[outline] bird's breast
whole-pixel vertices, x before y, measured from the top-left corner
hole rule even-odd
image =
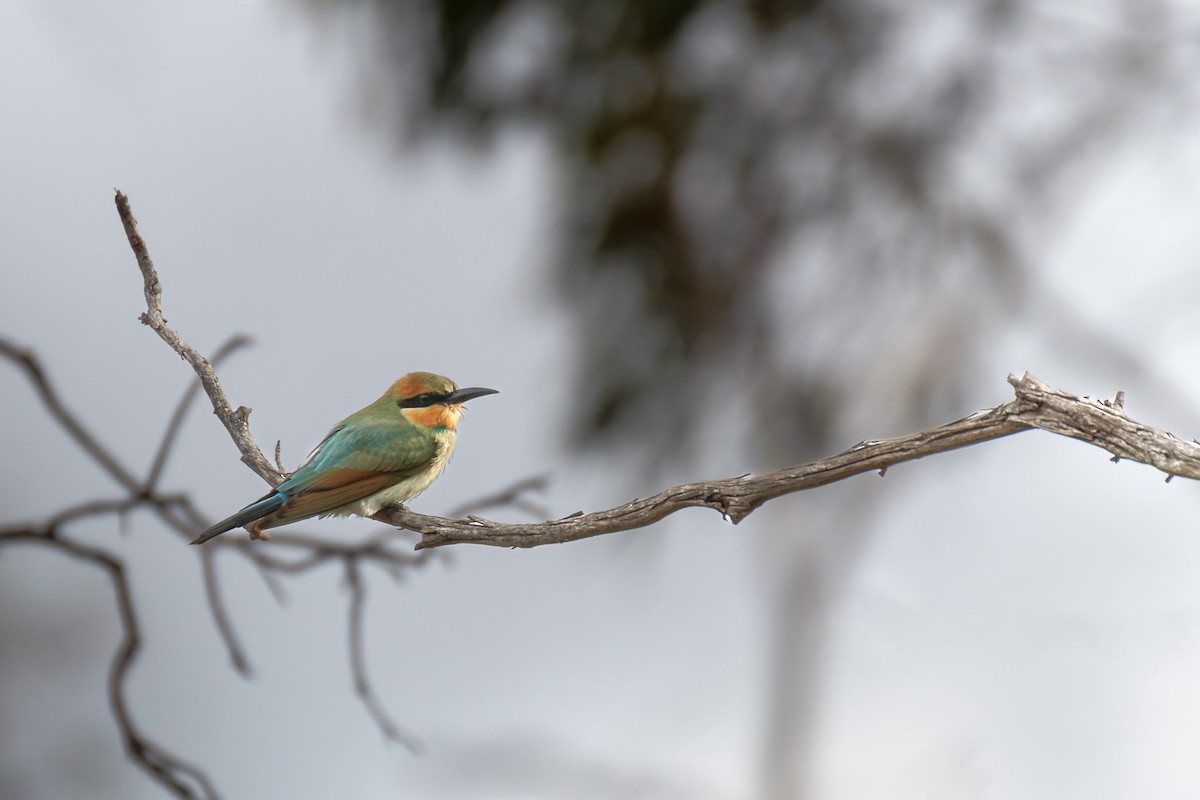
[[[370,517],[387,506],[403,504],[428,488],[442,473],[453,451],[456,438],[453,429],[433,431],[436,444],[435,455],[425,468],[373,494],[342,507],[333,512],[334,516],[355,515]]]

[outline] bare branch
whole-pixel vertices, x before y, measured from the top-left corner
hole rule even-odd
[[[540,504],[529,500],[524,496],[529,492],[544,491],[549,483],[549,475],[544,474],[525,478],[498,492],[468,501],[448,512],[450,517],[463,517],[489,508],[504,507],[515,507],[527,512],[534,516],[548,516],[549,512]]]
[[[144,483],[144,493],[150,493],[155,490],[179,431],[190,407],[202,387],[202,383],[198,380],[190,385],[178,403],[162,439]],[[225,342],[213,355],[211,362],[214,367],[235,351],[250,344],[252,339],[243,335],[237,335]]]
[[[0,338],[0,355],[8,358],[24,370],[43,403],[55,419],[88,454],[111,476],[126,489],[136,493],[140,488],[140,484],[135,476],[122,466],[62,403],[35,357],[29,352],[21,349],[6,340]]]
[[[1107,450],[1116,458],[1139,462],[1157,468],[1169,477],[1200,479],[1200,444],[1180,440],[1172,434],[1130,419],[1124,412],[1125,393],[1119,391],[1114,401],[1098,400],[1072,395],[1052,388],[1027,373],[1020,378],[1009,376],[1019,399],[1034,407],[1020,414],[1019,419],[1029,426],[1085,442]]]
[[[994,439],[1028,429],[1028,425],[1012,419],[1012,412],[1021,404],[1014,402],[940,427],[907,436],[863,442],[836,456],[770,473],[679,485],[644,499],[636,499],[616,507],[586,514],[580,513],[541,523],[517,524],[500,523],[476,517],[460,520],[417,514],[405,509],[385,508],[373,518],[415,531],[422,535],[418,549],[468,543],[522,548],[570,541],[645,527],[687,507],[712,508],[736,524],[765,502],[781,495],[828,484],[866,472],[885,469],[890,465]]]
[[[252,410],[243,406],[234,410],[225,396],[211,363],[168,325],[162,313],[162,288],[146,244],[140,235],[127,197],[118,190],[115,195],[115,202],[130,245],[134,253],[143,278],[147,310],[139,319],[150,328],[181,357],[189,363],[197,375],[214,408],[214,412],[225,427],[242,455],[242,461],[261,477],[274,487],[283,479],[266,459],[250,433],[247,419]]]
[[[42,530],[53,533],[58,531],[61,527],[79,519],[113,513],[120,515],[148,502],[145,498],[133,497],[113,500],[105,499],[89,501],[72,506],[56,513],[40,526]]]
[[[205,591],[210,611],[220,635],[225,645],[234,669],[244,677],[250,677],[252,672],[251,667],[230,620],[219,586],[215,561],[215,555],[218,551],[214,549],[204,549],[201,559]]]
[[[59,537],[53,528],[44,530],[12,529],[0,531],[0,546],[20,542],[29,542],[49,546],[100,569],[110,577],[122,626],[122,639],[110,667],[108,682],[109,700],[127,753],[134,762],[174,795],[187,800],[216,800],[220,797],[203,771],[169,752],[142,733],[133,719],[128,706],[125,684],[141,646],[140,630],[123,564],[118,559],[102,550]]]
[[[711,508],[736,524],[766,502],[780,496],[825,485],[869,471],[885,471],[889,466],[1036,428],[1088,442],[1111,452],[1115,457],[1151,465],[1170,475],[1200,479],[1200,446],[1126,418],[1120,402],[1098,401],[1054,390],[1027,372],[1023,377],[1008,376],[1017,396],[1010,402],[939,427],[904,436],[862,442],[835,456],[765,474],[686,484],[606,510],[535,524],[504,524],[476,517],[459,520],[423,515],[395,507],[382,510],[374,519],[421,533],[418,549],[465,543],[510,547],[529,547],[570,541],[648,526],[686,507]]]
[[[397,541],[396,530],[389,530],[382,535],[363,542],[343,542],[288,532],[272,534],[272,547],[268,549],[254,547],[250,540],[243,538],[226,538],[214,540],[210,546],[243,548],[245,556],[255,562],[262,570],[265,578],[275,579],[275,574],[296,575],[337,560],[349,558],[365,562],[370,561],[394,572],[411,568],[418,568],[429,562],[431,553],[415,553],[391,549],[389,545]],[[294,559],[277,558],[273,553],[281,547],[299,550],[303,555]]]
[[[252,547],[250,540],[235,541],[237,546],[241,548],[241,553],[251,560],[267,588],[271,593],[277,604],[282,607],[287,601],[287,595],[280,577],[276,574],[277,570],[276,564],[270,558],[265,558],[263,553]]]
[[[349,608],[348,643],[355,691],[386,738],[397,742],[414,754],[421,752],[424,745],[413,735],[402,731],[387,713],[375,692],[366,671],[363,629],[363,618],[365,603],[365,588],[359,572],[357,559],[350,557],[345,557],[345,579],[351,593]]]
[[[20,365],[52,417],[75,439],[92,459],[128,492],[128,497],[115,500],[100,500],[64,510],[43,527],[54,528],[60,523],[95,514],[113,512],[122,513],[141,506],[149,506],[171,527],[183,534],[192,535],[199,526],[197,516],[188,497],[180,495],[160,495],[147,490],[128,468],[121,464],[116,455],[101,444],[66,406],[51,384],[44,370],[34,355],[0,338],[0,354]]]

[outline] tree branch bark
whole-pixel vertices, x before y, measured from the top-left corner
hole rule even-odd
[[[281,482],[282,477],[264,456],[250,433],[248,419],[252,409],[242,406],[234,410],[224,395],[212,364],[168,325],[162,313],[162,287],[146,244],[140,234],[127,197],[120,191],[115,192],[115,203],[129,243],[134,253],[143,278],[147,311],[140,316],[140,321],[151,328],[167,344],[190,365],[197,375],[213,406],[214,412],[226,428],[242,456],[243,462],[273,487]]]
[[[772,498],[830,484],[869,471],[885,472],[891,466],[1033,429],[1038,429],[1086,442],[1111,452],[1114,461],[1124,459],[1151,465],[1168,475],[1200,479],[1200,446],[1126,417],[1123,408],[1123,392],[1112,401],[1096,400],[1056,390],[1027,372],[1022,377],[1008,376],[1016,395],[1011,401],[942,426],[899,437],[864,441],[837,455],[769,473],[686,484],[606,510],[535,524],[506,524],[475,517],[459,520],[417,514],[405,509],[383,509],[375,519],[421,533],[418,549],[468,543],[521,548],[571,541],[648,526],[684,508],[701,507],[716,510],[735,525]]]

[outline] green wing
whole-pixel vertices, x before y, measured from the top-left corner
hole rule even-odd
[[[348,420],[328,434],[305,464],[276,489],[289,496],[284,506],[270,518],[272,527],[331,512],[422,472],[436,459],[438,445],[436,438],[401,418],[372,421]]]

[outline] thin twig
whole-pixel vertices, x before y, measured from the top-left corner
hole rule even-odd
[[[242,460],[257,474],[274,487],[283,479],[266,459],[250,433],[247,419],[252,410],[243,406],[234,410],[225,397],[211,363],[168,325],[162,313],[162,287],[146,244],[140,234],[127,197],[119,191],[115,192],[115,202],[130,245],[134,253],[143,278],[147,311],[140,316],[140,320],[149,327],[180,356],[189,363],[199,379],[214,408],[214,412],[229,433],[242,456]]]
[[[56,513],[40,526],[42,530],[55,531],[72,522],[89,517],[107,514],[123,514],[150,501],[145,498],[131,497],[116,499],[104,499],[89,501],[72,506]]]
[[[397,742],[414,754],[420,753],[424,747],[417,737],[400,729],[387,713],[369,681],[366,668],[363,623],[365,600],[365,587],[359,572],[357,559],[347,556],[344,560],[345,568],[345,580],[351,594],[349,606],[348,642],[355,693],[360,699],[386,738]]]
[[[122,628],[122,638],[110,666],[108,681],[109,700],[127,753],[134,762],[174,795],[187,800],[218,800],[219,795],[205,774],[198,768],[166,750],[144,734],[133,719],[126,696],[126,680],[141,648],[141,634],[124,567],[120,560],[102,550],[59,537],[55,530],[9,529],[0,532],[0,546],[11,543],[28,542],[45,545],[99,568],[109,576],[114,593]]]
[[[234,546],[247,548],[245,555],[259,565],[267,576],[274,578],[274,573],[290,575],[300,574],[340,559],[350,558],[365,562],[370,561],[393,571],[420,567],[428,563],[427,553],[392,549],[390,545],[396,541],[395,530],[391,528],[387,534],[361,543],[345,542],[285,533],[272,536],[270,549],[256,548],[248,539],[229,539],[219,540],[224,547]],[[273,552],[281,547],[299,550],[302,554],[299,558],[289,559],[276,557]]]
[[[43,367],[32,353],[20,349],[0,338],[0,354],[20,365],[51,415],[82,447],[88,455],[129,493],[128,497],[93,501],[58,512],[44,527],[53,527],[83,517],[112,512],[123,513],[139,507],[150,507],[167,524],[183,535],[194,536],[195,530],[203,525],[188,496],[180,494],[161,494],[149,491],[134,476],[133,471],[122,465],[116,455],[99,443],[98,439],[66,405],[51,383]],[[180,519],[180,512],[188,519]]]
[[[220,589],[215,561],[216,548],[204,549],[201,561],[205,591],[210,611],[230,658],[233,668],[243,676],[249,678],[253,672],[251,667],[230,620]]]
[[[166,464],[169,455],[189,409],[203,387],[201,382],[197,380],[190,384],[174,410],[144,483],[144,492],[148,494],[155,490]],[[250,344],[252,339],[243,335],[236,335],[228,340],[215,352],[210,360],[214,368],[229,355],[237,350]]]
[[[276,602],[281,607],[287,603],[287,594],[282,582],[276,573],[280,571],[277,565],[263,553],[252,546],[252,541],[242,540],[237,543],[243,550],[243,554],[247,556],[255,566],[260,576]]]
[[[5,356],[21,367],[52,416],[99,466],[128,492],[128,497],[118,499],[94,501],[79,508],[59,512],[58,516],[68,516],[63,522],[82,516],[113,511],[124,512],[143,506],[153,508],[161,519],[181,534],[194,536],[197,527],[194,510],[188,497],[177,494],[158,494],[146,491],[132,471],[122,464],[115,454],[100,444],[98,439],[66,405],[51,383],[44,369],[34,355],[0,338],[0,356]],[[182,513],[190,519],[180,519],[178,513]]]
[[[544,474],[525,478],[498,492],[465,502],[449,511],[448,517],[464,517],[472,514],[476,514],[485,509],[500,507],[513,507],[525,511],[533,516],[549,516],[549,511],[540,504],[532,502],[525,497],[526,493],[544,491],[549,483],[549,475]]]
[[[135,493],[140,487],[137,478],[117,461],[64,405],[60,400],[42,369],[32,354],[0,338],[0,355],[8,358],[24,370],[43,403],[55,419],[70,435],[105,471],[127,490]]]

